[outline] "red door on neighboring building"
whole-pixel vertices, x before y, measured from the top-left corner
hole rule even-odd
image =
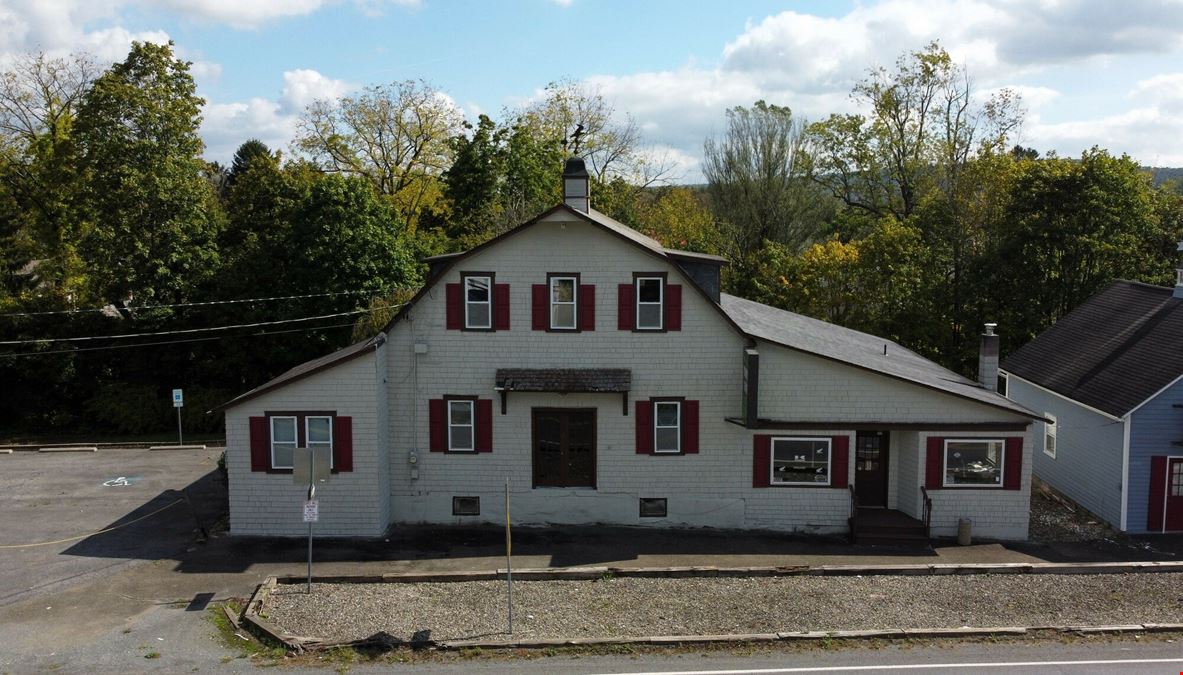
[[[1151,477],[1148,522],[1148,531],[1183,531],[1183,457],[1173,457],[1157,456],[1151,458]]]

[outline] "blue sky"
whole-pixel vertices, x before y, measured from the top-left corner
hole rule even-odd
[[[726,108],[764,99],[787,106],[809,120],[855,109],[847,94],[865,70],[936,38],[968,67],[980,92],[1011,86],[1022,94],[1027,112],[1021,143],[1073,156],[1095,144],[1129,154],[1147,165],[1183,165],[1183,0],[890,0],[858,2],[527,0],[0,0],[0,61],[29,49],[61,53],[84,48],[106,63],[122,58],[131,39],[174,40],[181,56],[192,61],[200,92],[207,100],[203,130],[209,158],[226,161],[240,142],[253,135],[280,149],[287,146],[302,108],[314,99],[341,96],[361,86],[422,77],[444,92],[470,118],[481,112],[493,115],[531,99],[550,81],[565,78],[586,82],[641,125],[648,150],[675,163],[683,180],[696,181],[703,138],[721,129]]]

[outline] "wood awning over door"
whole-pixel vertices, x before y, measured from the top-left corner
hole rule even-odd
[[[535,369],[508,368],[496,370],[495,378],[495,390],[501,394],[501,412],[505,415],[507,404],[507,392],[588,393],[622,393],[624,415],[628,415],[628,393],[631,387],[631,370],[616,368],[556,369]]]

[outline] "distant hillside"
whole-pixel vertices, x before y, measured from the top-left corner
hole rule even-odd
[[[1159,185],[1165,182],[1174,180],[1183,183],[1183,167],[1142,167],[1147,171],[1151,172],[1154,185]]]

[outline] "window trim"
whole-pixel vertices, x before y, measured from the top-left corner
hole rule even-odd
[[[1044,412],[1044,417],[1052,422],[1049,424],[1045,423],[1043,453],[1051,459],[1055,459],[1058,447],[1058,420],[1052,413]],[[1048,438],[1052,440],[1050,453],[1048,450]]]
[[[580,296],[581,277],[580,273],[548,273],[546,285],[547,289],[547,332],[556,332],[569,333],[581,331],[580,320]],[[565,279],[571,280],[573,284],[573,299],[571,303],[556,303],[553,298],[553,281]],[[556,327],[554,320],[554,311],[556,304],[571,305],[573,309],[573,321],[571,327]]]
[[[654,333],[666,332],[666,311],[668,276],[667,272],[634,272],[633,277],[633,310],[634,314],[633,321],[633,332]],[[640,282],[644,280],[651,280],[658,279],[660,286],[660,301],[656,303],[649,302],[641,303]],[[659,307],[659,325],[655,327],[641,327],[641,305],[651,306],[655,304]]]
[[[461,298],[463,307],[462,330],[477,332],[495,332],[495,302],[494,297],[496,281],[494,272],[473,272],[461,272]],[[488,279],[488,326],[470,326],[469,316],[468,283],[469,279]],[[471,304],[486,304],[479,302],[474,302]]]
[[[769,441],[769,467],[768,482],[770,487],[811,488],[830,488],[832,485],[834,438],[829,436],[772,436]],[[827,443],[827,469],[825,482],[791,482],[777,481],[775,469],[776,455],[776,445],[777,441],[804,441],[808,442],[823,441]]]
[[[330,465],[332,473],[337,473],[335,466],[336,447],[335,446],[336,420],[339,416],[337,410],[279,410],[269,411],[265,410],[262,415],[267,421],[268,462],[267,473],[291,474],[295,467],[279,467],[275,466],[273,450],[274,437],[271,419],[276,418],[296,418],[296,447],[306,447],[307,437],[307,430],[306,423],[302,421],[309,417],[326,417],[330,419],[330,437],[332,441],[330,448]]]
[[[650,401],[653,407],[652,411],[653,427],[652,431],[653,437],[652,454],[659,455],[677,455],[684,454],[682,439],[683,429],[683,415],[684,409],[683,404],[684,398],[670,398],[651,398]],[[676,439],[677,439],[676,450],[658,450],[657,433],[659,429],[670,429],[671,427],[677,430]],[[677,421],[675,426],[666,425],[662,426],[658,424],[658,405],[670,405],[671,403],[677,407]]]
[[[1010,399],[1009,375],[1005,372],[1000,371],[998,374],[998,378],[999,386],[998,384],[999,393],[1004,397]]]
[[[300,447],[300,432],[299,417],[294,414],[278,414],[276,415],[268,415],[269,468],[273,470],[290,471],[294,471],[294,450]],[[277,463],[275,457],[275,420],[291,420],[294,436],[293,457],[292,464],[284,466]]]
[[[454,396],[445,398],[445,422],[447,429],[447,452],[452,453],[473,454],[477,453],[476,446],[477,423],[476,416],[476,397],[466,397]],[[467,426],[471,429],[471,448],[454,448],[452,438],[452,426],[462,427]],[[452,406],[457,403],[467,403],[470,411],[470,425],[454,425],[452,421]]]
[[[942,453],[942,463],[941,480],[943,489],[972,489],[999,490],[1006,489],[1006,475],[1005,470],[1007,442],[1005,438],[986,437],[978,438],[943,438]],[[949,443],[997,443],[1000,447],[1000,460],[998,468],[999,482],[993,485],[989,484],[957,484],[948,482],[948,468],[947,464],[948,458]]]

